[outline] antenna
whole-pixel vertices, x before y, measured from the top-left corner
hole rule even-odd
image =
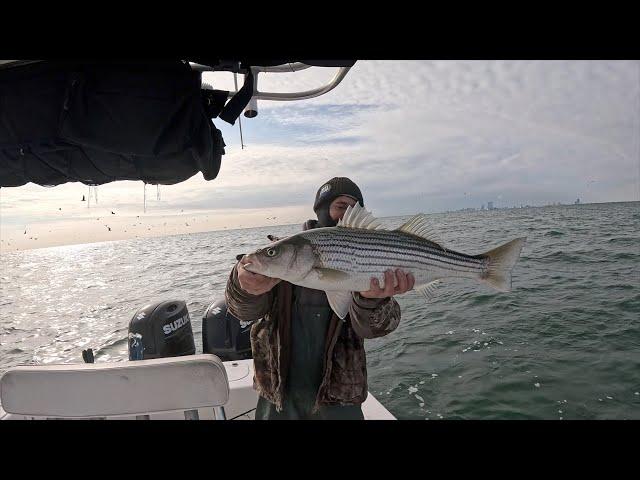
[[[244,149],[243,139],[242,126],[241,117],[238,117],[239,123],[240,134],[241,144],[241,149]],[[234,77],[235,91],[238,92],[237,73],[234,72]]]

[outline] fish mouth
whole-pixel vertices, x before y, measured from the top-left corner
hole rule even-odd
[[[257,273],[253,271],[252,270],[252,269],[254,265],[252,262],[248,262],[248,263],[243,264],[243,268],[248,271],[252,273]]]

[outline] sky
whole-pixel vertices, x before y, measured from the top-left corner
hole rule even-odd
[[[90,188],[76,183],[47,188],[31,184],[0,190],[0,236],[4,247],[21,248],[164,234],[301,222],[314,216],[312,206],[316,190],[332,176],[348,176],[362,188],[367,208],[377,216],[431,213],[474,207],[493,201],[495,206],[538,205],[554,202],[599,202],[640,200],[640,61],[389,61],[358,61],[338,87],[315,99],[293,102],[259,102],[259,115],[253,119],[241,118],[245,148],[241,149],[239,127],[214,119],[227,145],[218,179],[206,182],[200,173],[177,186],[160,186],[159,200],[155,186],[147,186],[147,208],[143,211],[143,182],[120,181],[98,187],[98,203],[80,201]],[[285,91],[310,89],[331,80],[336,69],[312,68],[298,73],[261,73],[259,86],[261,91]],[[233,75],[226,73],[207,73],[202,79],[220,89],[233,89]],[[39,243],[28,238],[37,233]]]

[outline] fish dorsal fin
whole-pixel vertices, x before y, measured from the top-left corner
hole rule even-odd
[[[377,219],[368,211],[358,203],[353,206],[349,206],[343,216],[339,221],[337,225],[338,227],[353,228],[368,229],[372,230],[381,229],[381,222]]]
[[[436,231],[429,223],[427,217],[423,214],[417,214],[395,230],[397,231],[401,231],[421,238],[433,243],[439,247],[445,249]]]

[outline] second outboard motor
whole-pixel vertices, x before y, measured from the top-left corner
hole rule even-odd
[[[250,338],[250,330],[253,322],[242,322],[228,312],[226,303],[224,298],[212,303],[207,309],[204,314],[202,327],[203,353],[209,353],[218,356],[221,360],[226,361],[248,359],[252,358]]]
[[[179,356],[195,354],[195,344],[188,310],[185,301],[173,300],[152,303],[138,310],[133,317],[129,325],[129,360],[137,360]]]

